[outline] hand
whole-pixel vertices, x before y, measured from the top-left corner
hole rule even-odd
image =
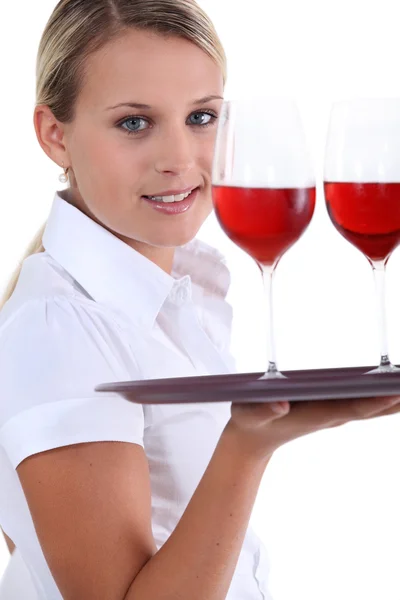
[[[231,411],[231,418],[227,426],[229,430],[234,432],[243,448],[258,457],[269,458],[277,448],[292,440],[317,431],[342,425],[351,421],[368,419],[400,412],[400,396],[362,399],[296,402],[266,403],[232,404]],[[280,408],[283,412],[274,412]]]

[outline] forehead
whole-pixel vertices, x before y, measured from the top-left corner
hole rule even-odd
[[[104,47],[89,58],[86,65],[84,85],[78,103],[82,106],[89,105],[93,108],[109,106],[125,101],[132,101],[153,104],[178,98],[185,102],[211,94],[223,94],[223,77],[221,69],[211,57],[193,43],[177,37],[166,37],[150,32],[132,30]]]

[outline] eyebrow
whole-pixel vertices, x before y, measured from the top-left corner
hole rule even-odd
[[[149,109],[153,108],[149,105],[140,103],[132,102],[124,102],[107,108],[106,110],[111,110],[122,107],[127,107],[139,109],[140,110]],[[223,101],[223,97],[216,95],[210,95],[194,101],[193,105],[205,104],[213,100],[219,99]]]

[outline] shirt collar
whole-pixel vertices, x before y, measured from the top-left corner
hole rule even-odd
[[[183,287],[190,291],[192,282],[200,286],[205,293],[225,298],[230,284],[230,274],[223,256],[218,250],[196,239],[183,246],[176,249],[172,275],[168,274],[151,261],[129,246],[64,199],[61,192],[56,192],[43,237],[43,245],[48,254],[62,266],[94,300],[126,313],[138,326],[148,329],[152,327],[159,312],[167,298],[176,296],[176,290]]]

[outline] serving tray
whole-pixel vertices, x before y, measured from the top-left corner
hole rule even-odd
[[[263,373],[239,373],[224,375],[219,375],[107,383],[96,386],[95,391],[102,392],[115,392],[132,402],[140,404],[171,404],[217,402],[251,403],[287,400],[293,402],[340,399],[349,399],[396,395],[400,395],[400,370],[394,373],[368,374],[374,367],[364,367],[310,370],[282,371],[287,379],[275,379],[259,380]]]

